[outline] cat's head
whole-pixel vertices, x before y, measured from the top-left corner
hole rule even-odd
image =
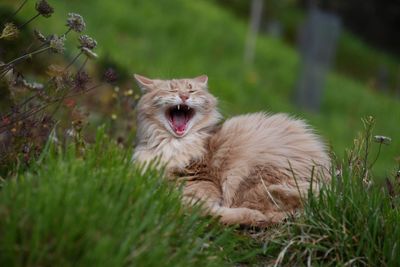
[[[141,120],[147,120],[148,123],[152,123],[162,127],[172,135],[178,139],[187,135],[191,132],[195,132],[214,125],[219,121],[220,116],[217,110],[217,101],[215,97],[209,93],[207,87],[208,77],[204,75],[195,78],[183,79],[162,80],[158,79],[151,79],[135,74],[134,76],[143,94],[138,104],[138,114]]]

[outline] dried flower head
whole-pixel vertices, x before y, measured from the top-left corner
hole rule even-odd
[[[117,74],[115,70],[111,68],[108,68],[104,73],[104,78],[106,82],[111,83],[115,82],[116,81],[118,77],[117,78]]]
[[[52,51],[56,53],[63,53],[65,49],[64,44],[66,39],[65,36],[62,36],[60,37],[56,35],[52,35],[50,39],[50,40],[49,44]]]
[[[35,8],[38,12],[40,14],[44,17],[48,18],[49,17],[54,13],[54,8],[51,6],[49,4],[46,0],[41,0],[36,3]]]
[[[49,76],[57,89],[61,89],[68,88],[73,86],[73,80],[69,72],[64,69],[66,68],[61,66],[55,65],[50,65],[47,71],[46,72]]]
[[[39,31],[40,30],[34,29],[34,35],[40,42],[45,43],[47,42],[47,38]]]
[[[382,144],[384,144],[389,145],[391,142],[391,138],[389,137],[378,135],[376,136],[374,136],[375,143],[376,142]]]
[[[86,26],[86,25],[82,16],[78,14],[74,13],[70,13],[69,12],[66,26],[67,26],[71,29],[77,32],[81,32],[85,30]]]
[[[44,87],[44,85],[40,83],[34,82],[29,82],[24,79],[23,80],[21,85],[26,88],[30,90],[36,91],[38,90],[42,90]]]
[[[78,91],[82,91],[86,89],[87,85],[90,81],[90,78],[87,72],[86,72],[82,70],[80,71],[78,71],[75,76],[73,82],[73,89],[77,90]]]
[[[95,59],[98,58],[98,55],[90,49],[89,49],[86,47],[82,47],[81,50],[87,57],[91,59]]]
[[[19,31],[16,25],[12,23],[6,23],[0,36],[0,39],[11,40],[12,40],[17,38],[19,34]]]
[[[82,35],[79,37],[80,47],[81,48],[85,47],[91,50],[95,48],[97,46],[97,42],[96,40],[92,38],[87,35]]]
[[[53,64],[49,66],[47,72],[46,70],[46,74],[48,74],[51,78],[55,77],[62,76],[63,72],[64,74],[64,69],[63,67],[58,65],[53,65]]]

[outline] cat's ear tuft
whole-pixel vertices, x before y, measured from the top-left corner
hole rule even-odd
[[[134,74],[134,77],[136,81],[142,92],[142,93],[146,93],[154,89],[154,82],[152,79],[136,74]]]
[[[206,75],[202,75],[200,76],[199,76],[193,79],[196,82],[200,84],[206,89],[208,85],[208,76]]]

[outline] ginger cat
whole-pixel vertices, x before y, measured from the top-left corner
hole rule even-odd
[[[329,177],[330,159],[327,155],[325,145],[302,120],[294,119],[284,114],[255,113],[233,117],[220,124],[221,116],[217,108],[217,100],[208,90],[208,77],[204,75],[190,79],[177,79],[167,80],[151,79],[135,74],[136,82],[144,93],[137,106],[137,144],[133,157],[134,161],[145,164],[157,158],[165,165],[167,176],[185,180],[183,198],[186,203],[202,202],[207,213],[219,217],[222,223],[247,225],[261,227],[280,222],[290,214],[301,207],[302,200],[311,186],[317,193],[321,181],[327,181]]]

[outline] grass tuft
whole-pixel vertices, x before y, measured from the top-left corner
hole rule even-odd
[[[291,266],[302,264],[309,266],[321,265],[326,266],[354,266],[396,266],[400,261],[400,229],[398,225],[400,218],[400,181],[392,177],[386,181],[386,186],[378,179],[373,178],[370,169],[376,159],[369,157],[372,141],[373,118],[369,117],[364,120],[365,128],[365,133],[355,140],[354,146],[347,154],[347,159],[342,162],[341,167],[333,177],[330,185],[323,187],[318,195],[310,194],[309,198],[305,205],[304,214],[295,221],[291,221],[262,234],[258,233],[258,239],[264,242],[264,254],[276,266],[284,265]]]

